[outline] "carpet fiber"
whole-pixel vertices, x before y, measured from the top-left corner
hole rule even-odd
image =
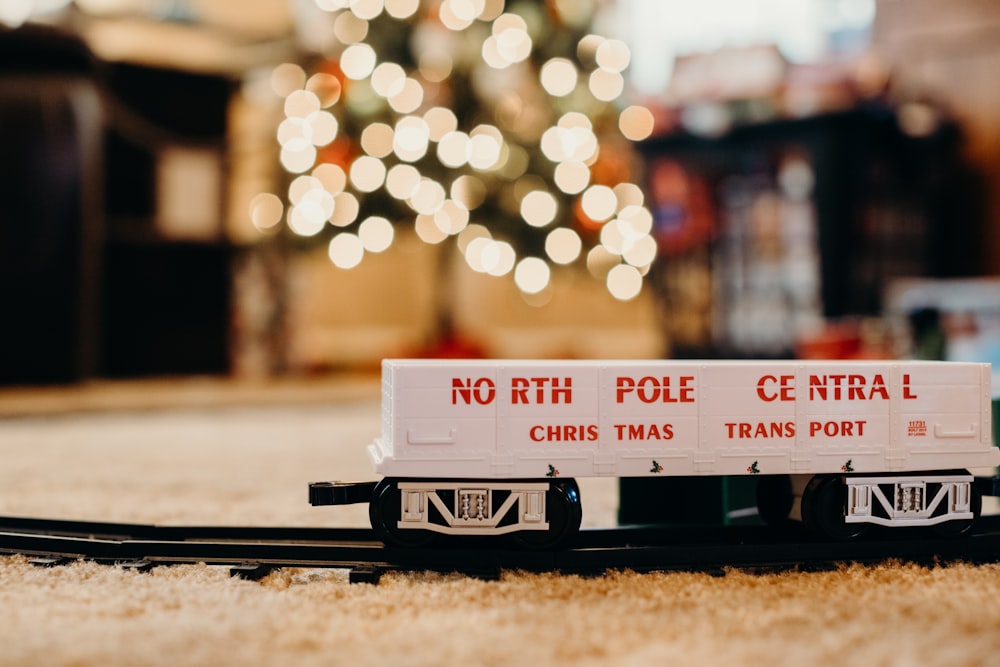
[[[922,568],[893,562],[874,568],[847,566],[838,571],[757,576],[732,571],[725,575],[609,573],[597,578],[506,573],[500,581],[483,582],[456,575],[387,575],[379,585],[349,584],[344,570],[281,570],[256,583],[230,578],[226,568],[199,565],[158,568],[146,574],[88,563],[41,569],[16,556],[0,558],[0,596],[5,614],[0,627],[0,665],[104,666],[265,665],[652,665],[1000,665],[1000,566]],[[196,406],[148,401],[124,411],[88,408],[66,414],[34,409],[19,417],[8,401],[0,427],[0,514],[163,524],[366,525],[365,508],[311,508],[305,501],[308,480],[371,478],[363,448],[379,428],[376,392],[367,389],[326,402],[256,401],[250,406],[200,400]],[[611,525],[615,510],[614,484],[584,481],[585,526]]]

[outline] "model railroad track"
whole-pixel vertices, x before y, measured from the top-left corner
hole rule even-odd
[[[633,527],[582,531],[570,548],[550,553],[496,548],[496,544],[464,540],[446,541],[434,548],[408,549],[386,547],[367,529],[322,528],[184,527],[0,517],[0,553],[27,555],[37,565],[56,565],[82,559],[143,570],[162,565],[201,563],[229,566],[233,575],[254,579],[280,567],[349,568],[351,582],[375,582],[386,571],[421,571],[456,572],[493,579],[505,570],[544,571],[598,575],[610,570],[723,572],[727,567],[758,572],[828,569],[842,563],[873,564],[893,559],[922,564],[956,562],[985,563],[1000,562],[1000,516],[983,516],[974,535],[956,539],[939,538],[922,531],[882,531],[855,542],[818,541],[796,524],[783,528],[733,526],[651,528]]]

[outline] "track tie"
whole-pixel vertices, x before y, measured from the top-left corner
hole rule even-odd
[[[128,561],[120,563],[119,566],[124,570],[134,571],[142,573],[151,571],[155,565],[153,562],[143,559],[138,559],[136,560]]]
[[[381,567],[364,565],[362,566],[356,566],[350,569],[348,577],[350,583],[361,583],[378,584],[384,571]]]
[[[262,579],[272,572],[274,567],[270,565],[258,563],[244,563],[230,567],[230,576],[250,581],[258,581]]]
[[[29,564],[38,567],[48,568],[60,566],[68,564],[74,561],[73,558],[56,556],[57,557],[37,557],[29,560]]]

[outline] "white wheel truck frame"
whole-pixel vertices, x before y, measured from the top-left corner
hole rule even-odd
[[[521,531],[546,531],[550,528],[546,516],[546,496],[550,485],[545,482],[487,482],[483,481],[457,482],[436,480],[432,481],[410,482],[402,481],[398,483],[401,499],[401,516],[396,527],[403,529],[420,529],[448,535],[503,535]],[[494,499],[501,494],[505,496],[498,506]],[[450,507],[441,496],[451,496]]]
[[[863,523],[887,526],[931,526],[953,521],[972,521],[977,517],[974,505],[974,478],[969,474],[941,475],[920,475],[857,477],[846,477],[847,495],[845,523]]]

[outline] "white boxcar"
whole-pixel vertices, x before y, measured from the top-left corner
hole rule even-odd
[[[796,515],[819,532],[842,540],[858,536],[868,525],[931,526],[946,534],[968,533],[980,511],[983,488],[966,469],[1000,465],[1000,452],[991,442],[990,368],[988,364],[931,362],[627,361],[488,361],[386,360],[383,364],[382,434],[368,448],[372,460],[383,479],[376,484],[315,483],[310,486],[311,502],[318,505],[367,500],[373,528],[388,543],[412,546],[426,543],[433,533],[460,535],[511,535],[515,541],[530,548],[552,548],[566,543],[579,528],[582,509],[574,477],[617,476],[757,475],[757,505],[763,519],[774,524]]]
[[[468,361],[384,360],[382,434],[368,449],[378,473],[393,477],[470,478],[490,479],[612,476],[857,473],[944,470],[998,465],[1000,452],[991,442],[990,368],[988,364],[931,362],[625,361]]]

